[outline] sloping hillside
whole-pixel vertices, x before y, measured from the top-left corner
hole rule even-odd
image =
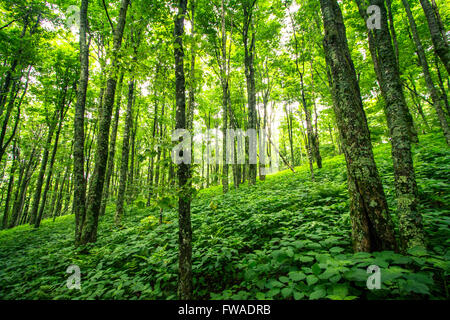
[[[317,299],[429,298],[448,299],[448,277],[450,269],[449,231],[450,177],[450,152],[442,139],[424,135],[415,152],[416,170],[421,202],[420,206],[428,239],[429,251],[411,250],[407,256],[387,251],[352,254],[345,164],[342,156],[326,159],[322,170],[318,171],[315,182],[311,182],[306,166],[296,168],[297,173],[285,171],[267,177],[266,181],[251,187],[245,185],[222,196],[220,186],[202,190],[192,204],[194,295],[200,299]],[[177,213],[171,209],[163,213],[163,223],[159,225],[159,210],[151,211],[139,204],[126,208],[123,230],[114,227],[111,207],[100,221],[98,243],[87,248],[89,254],[73,248],[74,219],[72,215],[44,221],[39,229],[23,226],[0,232],[0,299],[175,299],[177,279]],[[376,158],[393,216],[396,222],[392,169],[389,146],[385,145],[375,149]],[[368,290],[365,283],[369,275],[365,269],[371,264],[381,267],[382,290]],[[67,267],[73,263],[81,268],[81,290],[70,290],[66,287]]]

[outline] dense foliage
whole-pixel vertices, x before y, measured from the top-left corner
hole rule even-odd
[[[0,298],[9,299],[337,299],[448,299],[449,245],[449,186],[450,106],[448,96],[450,82],[449,7],[446,0],[67,0],[0,0]],[[65,279],[72,271],[75,287],[65,285]],[[82,290],[77,290],[77,269],[81,268]],[[383,288],[373,289],[381,270]]]
[[[200,299],[435,299],[448,299],[448,283],[450,268],[449,233],[450,177],[449,159],[450,154],[443,139],[433,135],[421,136],[421,142],[415,149],[416,171],[420,197],[420,210],[424,217],[426,235],[429,249],[414,249],[404,255],[388,251],[368,253],[353,253],[350,241],[350,225],[343,156],[326,159],[323,169],[317,172],[317,182],[310,182],[307,165],[296,168],[297,173],[282,171],[253,186],[244,185],[238,190],[222,195],[220,187],[205,188],[195,198],[192,206],[194,297]],[[149,210],[140,201],[133,206],[126,207],[123,227],[119,230],[114,226],[113,209],[109,207],[99,226],[99,238],[87,254],[73,247],[73,215],[56,218],[56,222],[46,219],[38,230],[24,226],[0,232],[0,299],[159,299],[175,299],[177,280],[177,217],[174,209],[163,210],[163,223],[159,224],[159,210]],[[385,187],[390,207],[394,209],[392,166],[389,156],[389,145],[375,148],[375,155]],[[81,290],[68,290],[66,286],[66,267],[71,264],[79,265],[82,273]],[[366,286],[367,274],[366,267],[373,264],[381,266],[382,290],[368,290]]]

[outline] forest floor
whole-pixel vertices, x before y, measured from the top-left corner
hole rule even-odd
[[[352,253],[345,163],[342,155],[325,159],[323,168],[316,171],[316,182],[311,182],[307,166],[297,167],[295,173],[284,171],[268,176],[266,180],[254,186],[244,185],[223,195],[220,186],[202,190],[194,198],[192,208],[194,297],[198,299],[358,299],[449,299],[448,291],[450,267],[450,151],[441,137],[437,134],[420,136],[421,142],[415,147],[414,154],[420,202],[428,244],[427,250],[416,248],[403,255],[389,251],[370,253]],[[114,207],[109,207],[99,226],[97,243],[88,247],[89,254],[73,247],[74,227],[74,215],[45,220],[37,231],[27,225],[0,232],[0,299],[176,299],[178,255],[177,213],[173,210],[165,210],[163,224],[159,224],[159,210],[144,208],[142,201],[126,208],[123,229],[116,229],[113,218]],[[397,226],[390,147],[386,144],[373,149],[394,221]],[[369,275],[366,270],[372,264],[381,268],[381,289],[368,290],[366,283]],[[72,264],[79,266],[81,271],[81,290],[67,288],[66,281],[70,275],[65,270]]]

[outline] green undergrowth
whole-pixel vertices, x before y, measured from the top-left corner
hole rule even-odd
[[[270,176],[255,186],[244,185],[222,196],[220,186],[199,191],[192,205],[194,298],[200,299],[448,299],[450,261],[449,238],[450,170],[450,150],[439,136],[421,136],[421,141],[414,151],[420,202],[428,244],[427,250],[415,248],[404,255],[388,251],[369,253],[352,253],[345,163],[342,155],[326,159],[322,170],[316,170],[316,181],[311,183],[307,166],[298,167],[295,174],[288,170]],[[123,228],[117,230],[113,221],[113,207],[100,220],[97,243],[88,247],[89,254],[73,247],[74,219],[72,215],[57,218],[55,222],[45,220],[37,231],[28,225],[0,232],[0,299],[176,299],[177,275],[177,245],[178,239],[177,212],[167,209],[163,214],[163,223],[159,225],[159,210],[152,211],[137,204],[126,208]],[[396,223],[392,168],[389,145],[381,145],[374,150],[393,218]],[[77,264],[81,271],[81,290],[66,288],[67,266]],[[381,270],[381,289],[369,290],[366,285],[369,265],[378,265]]]

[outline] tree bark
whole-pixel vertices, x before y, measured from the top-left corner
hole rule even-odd
[[[445,103],[443,95],[439,94],[432,79],[428,63],[425,52],[423,48],[421,40],[418,33],[416,24],[410,8],[408,0],[402,0],[410,25],[414,42],[416,46],[416,50],[422,69],[427,88],[431,96],[436,113],[440,122],[442,129],[448,145],[450,145],[450,130],[448,124],[446,115],[443,109]]]
[[[75,108],[74,125],[73,152],[73,183],[74,187],[73,192],[73,212],[75,216],[75,245],[79,245],[85,217],[86,209],[86,182],[84,174],[84,142],[85,138],[84,131],[84,121],[87,89],[89,76],[89,45],[86,38],[88,23],[87,15],[89,0],[82,0],[80,11],[80,30],[79,34],[80,56],[81,67],[77,93],[77,100]]]
[[[34,157],[35,157],[36,147],[34,147],[30,154],[27,164],[22,182],[20,188],[20,192],[18,197],[16,197],[12,212],[10,221],[8,227],[11,228],[17,225],[20,219],[19,220],[25,200],[26,196],[26,191],[35,167],[34,162],[35,162]]]
[[[122,89],[124,74],[122,71],[119,78],[114,117],[112,130],[110,138],[109,154],[107,162],[107,168],[105,181],[100,212],[100,215],[104,215],[105,213],[107,202],[110,195],[110,186],[112,173],[114,168],[114,164],[117,135],[119,120],[121,102],[122,94]]]
[[[31,224],[34,225],[38,217],[38,211],[40,202],[43,183],[48,161],[49,152],[53,135],[55,128],[55,123],[49,123],[49,130],[46,141],[44,147],[40,168],[36,183],[35,190],[33,198],[33,203],[30,214]]]
[[[220,61],[218,61],[220,69],[220,74],[222,89],[223,124],[222,131],[223,136],[222,139],[222,152],[223,150],[222,159],[222,185],[223,193],[228,193],[228,171],[229,167],[227,161],[227,142],[228,108],[228,95],[229,77],[227,65],[227,52],[226,48],[227,36],[226,32],[225,11],[224,0],[222,0],[221,3],[221,57]]]
[[[7,196],[5,202],[3,217],[2,222],[2,228],[4,229],[8,226],[9,212],[9,204],[11,197],[14,181],[14,175],[17,168],[17,167],[19,152],[15,142],[14,144],[13,149],[13,156],[9,177],[9,181],[7,191]]]
[[[119,190],[116,205],[115,221],[116,225],[120,226],[123,214],[124,208],[123,208],[125,196],[127,181],[127,176],[129,155],[130,133],[131,128],[132,124],[133,103],[134,85],[134,79],[131,79],[129,83],[128,90],[128,95],[127,110],[123,135],[122,147],[121,162],[120,173]]]
[[[189,181],[190,164],[186,163],[179,163],[177,172],[179,183],[178,213],[179,217],[179,268],[178,295],[181,300],[187,300],[192,299],[193,290],[192,277],[192,234],[190,213],[191,195],[191,184]],[[177,11],[174,21],[174,34],[175,40],[174,44],[176,99],[176,129],[186,129],[186,108],[185,85],[184,62],[183,42],[182,38],[184,33],[184,17],[186,13],[187,0],[179,0]]]
[[[95,168],[90,182],[86,213],[86,218],[83,227],[81,239],[81,244],[85,244],[91,242],[95,242],[97,238],[98,217],[99,217],[108,154],[108,144],[111,118],[117,81],[117,76],[119,64],[119,52],[121,47],[123,34],[125,26],[127,12],[130,0],[122,0],[118,20],[114,34],[111,64],[107,82],[107,86],[105,96],[105,102],[100,119],[97,140],[95,159]]]
[[[392,150],[391,150],[394,169],[394,173],[400,234],[402,241],[402,246],[405,250],[417,245],[424,246],[424,238],[422,222],[422,217],[417,207],[418,203],[418,193],[414,170],[410,138],[407,131],[409,127],[407,117],[408,109],[404,96],[401,82],[388,28],[387,14],[384,0],[370,0],[370,4],[380,7],[381,29],[368,30],[369,38],[369,46],[382,95],[385,101],[384,107],[391,140]],[[363,19],[366,8],[357,0],[360,11]]]
[[[347,166],[348,180],[348,187],[350,199],[350,215],[352,223],[352,234],[354,251],[368,251],[391,250],[397,247],[393,228],[383,188],[374,159],[368,126],[364,111],[359,87],[353,63],[347,43],[346,32],[341,11],[336,0],[320,0],[325,35],[323,44],[327,63],[331,71],[333,102],[335,114],[342,141]]]
[[[34,228],[39,228],[40,224],[43,214],[47,198],[47,194],[51,184],[51,180],[53,171],[53,166],[55,162],[55,159],[58,146],[59,138],[63,123],[65,114],[65,109],[67,90],[67,82],[65,88],[61,91],[63,91],[61,100],[59,108],[59,122],[55,137],[54,144],[47,173],[46,182],[44,189],[44,193],[43,193],[37,217],[34,223]]]
[[[420,0],[421,5],[425,14],[428,24],[434,49],[436,53],[439,57],[444,65],[446,69],[448,74],[450,74],[450,50],[447,39],[445,30],[441,30],[438,18],[429,0]]]
[[[254,60],[256,36],[253,24],[253,12],[256,1],[246,1],[243,5],[244,22],[243,29],[243,33],[244,53],[245,57],[244,61],[245,67],[245,73],[247,86],[248,112],[248,121],[247,130],[256,130],[257,123],[256,114],[256,94],[255,79]],[[249,159],[248,168],[248,176],[249,184],[251,185],[256,183],[257,169],[256,163],[249,163],[254,162]],[[246,139],[247,158],[249,155],[249,143],[255,144],[257,141],[249,141],[249,138]],[[251,36],[248,35],[251,31]]]

